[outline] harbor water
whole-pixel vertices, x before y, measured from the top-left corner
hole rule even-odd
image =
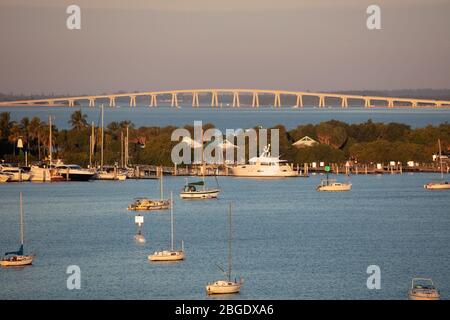
[[[348,123],[361,123],[371,119],[375,122],[387,123],[392,122],[404,123],[414,128],[435,125],[450,121],[450,108],[393,109],[379,108],[366,109],[362,107],[351,107],[345,110],[339,107],[325,108],[314,108],[310,107],[300,108],[284,107],[276,109],[270,107],[250,108],[234,108],[228,107],[218,108],[204,107],[195,109],[190,106],[185,105],[178,108],[172,108],[168,106],[162,106],[155,108],[140,106],[132,108],[126,107],[105,108],[105,124],[115,121],[131,120],[136,127],[145,126],[178,126],[193,125],[195,120],[201,120],[205,123],[212,123],[221,130],[253,127],[261,125],[265,127],[271,127],[282,123],[289,130],[303,124],[315,124],[333,119]],[[81,109],[83,113],[87,114],[89,123],[94,122],[96,126],[100,124],[100,107],[91,108],[84,106],[76,106],[71,108],[65,107],[0,107],[0,112],[11,112],[11,120],[19,121],[24,117],[31,117],[37,116],[46,122],[50,115],[53,116],[53,122],[59,129],[70,128],[68,121],[73,111]]]
[[[139,196],[159,197],[159,181],[143,180],[45,183],[12,183],[0,185],[0,251],[11,251],[19,247],[19,192],[23,192],[25,220],[25,250],[36,254],[33,265],[25,268],[0,268],[0,299],[214,299],[205,295],[204,284],[223,277],[216,264],[225,266],[227,259],[227,204],[233,202],[233,276],[244,278],[245,282],[240,294],[223,297],[217,299],[406,299],[411,279],[418,276],[432,277],[444,300],[450,298],[450,257],[449,253],[450,235],[449,197],[447,191],[429,191],[422,188],[426,182],[438,178],[438,174],[357,175],[349,177],[354,189],[344,193],[320,193],[314,190],[323,175],[313,175],[308,178],[270,179],[218,178],[222,191],[218,200],[184,201],[177,196],[185,181],[184,177],[166,177],[165,194],[173,189],[175,197],[175,242],[179,249],[184,239],[187,260],[176,263],[150,263],[146,257],[156,250],[170,249],[170,211],[143,212],[145,220],[142,230],[147,242],[141,246],[133,240],[136,229],[134,213],[126,210],[127,205]],[[369,265],[378,265],[381,271],[381,289],[369,290],[366,285]],[[67,267],[74,265],[81,269],[81,290],[67,289]],[[207,178],[208,183],[215,184],[214,179]]]

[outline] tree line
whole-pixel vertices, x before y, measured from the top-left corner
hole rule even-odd
[[[280,157],[294,163],[301,163],[318,161],[342,163],[350,159],[363,163],[397,161],[431,162],[431,155],[437,152],[437,138],[441,139],[442,149],[448,151],[450,144],[450,124],[445,122],[437,126],[430,125],[422,128],[412,128],[408,125],[399,123],[376,123],[370,120],[357,124],[349,124],[335,120],[331,120],[317,124],[302,124],[291,130],[287,130],[283,125],[274,126],[279,130]],[[104,130],[104,163],[112,165],[121,162],[124,148],[123,141],[128,130],[129,144],[129,158],[131,164],[173,165],[171,159],[171,150],[177,142],[171,141],[171,133],[177,128],[172,126],[160,127],[142,127],[136,128],[134,124],[128,121],[109,123]],[[18,122],[11,120],[10,113],[4,111],[0,116],[0,158],[6,162],[24,163],[24,152],[27,151],[29,162],[47,160],[49,153],[49,124],[37,117],[30,118],[24,117]],[[60,158],[67,163],[74,163],[86,166],[89,162],[90,138],[92,129],[87,122],[87,116],[77,109],[69,119],[70,129],[59,129],[52,125],[52,141],[53,159]],[[100,164],[100,128],[94,127],[95,139],[93,163]],[[319,142],[313,146],[298,148],[292,144],[306,135]],[[23,143],[23,149],[17,148],[17,143],[20,138]],[[203,126],[205,130],[214,126],[210,123]],[[193,126],[185,126],[193,135]]]

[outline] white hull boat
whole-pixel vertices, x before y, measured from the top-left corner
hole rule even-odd
[[[231,281],[225,280],[219,280],[209,284],[206,286],[206,290],[207,294],[230,294],[239,293],[241,288],[242,282]]]
[[[285,163],[285,160],[280,160],[279,157],[272,157],[270,153],[270,144],[264,148],[264,150],[259,157],[254,157],[249,160],[248,164],[240,165],[229,166],[230,173],[232,176],[243,177],[254,177],[269,178],[292,177],[299,177],[299,172],[293,170],[292,165]]]
[[[412,278],[411,288],[408,293],[409,300],[440,300],[440,296],[439,292],[434,285],[433,281],[431,279],[423,278]]]

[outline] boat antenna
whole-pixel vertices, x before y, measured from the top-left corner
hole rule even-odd
[[[100,169],[103,170],[104,154],[104,107],[102,103],[101,108],[101,158]]]

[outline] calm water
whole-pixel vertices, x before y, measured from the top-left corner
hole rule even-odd
[[[355,108],[342,109],[338,107],[321,109],[315,108],[294,109],[287,107],[280,109],[275,109],[268,107],[262,107],[258,109],[246,108],[236,109],[228,108],[216,109],[206,108],[194,109],[189,106],[184,106],[178,109],[165,106],[155,108],[141,107],[131,108],[127,107],[105,108],[105,124],[114,121],[130,120],[137,126],[164,126],[168,125],[183,126],[187,124],[193,124],[194,120],[201,120],[205,123],[212,123],[222,130],[229,128],[246,128],[258,125],[269,127],[279,124],[285,125],[289,130],[301,124],[318,123],[334,119],[349,123],[360,123],[371,119],[377,122],[397,122],[409,124],[413,127],[423,127],[429,124],[436,125],[445,122],[450,122],[450,109],[395,109],[391,110]],[[72,112],[81,108],[79,107],[72,108],[52,107],[0,107],[0,112],[11,112],[12,119],[18,121],[26,116],[30,117],[37,116],[47,121],[49,115],[54,116],[54,123],[60,128],[69,128],[68,121]],[[88,121],[99,125],[100,113],[100,108],[81,107],[82,111],[88,115]]]
[[[0,299],[202,299],[208,299],[204,292],[204,283],[222,277],[214,263],[224,264],[226,260],[227,236],[227,203],[235,202],[233,255],[234,273],[246,279],[241,294],[226,299],[404,299],[413,276],[430,276],[437,284],[444,299],[450,298],[450,239],[449,192],[423,190],[423,184],[437,176],[429,174],[378,175],[351,176],[354,189],[347,193],[317,193],[314,188],[321,178],[318,174],[309,178],[266,180],[223,178],[219,180],[223,191],[219,200],[197,201],[180,201],[177,192],[185,181],[181,176],[165,178],[166,189],[176,191],[175,222],[177,245],[184,239],[187,257],[185,261],[173,264],[155,264],[147,262],[147,255],[155,250],[168,248],[170,244],[170,211],[146,213],[143,231],[148,243],[137,245],[133,239],[136,230],[133,214],[124,209],[134,197],[145,195],[159,196],[158,181],[142,181],[35,184],[31,183],[0,184],[0,250],[4,251],[18,248],[18,192],[23,191],[26,226],[26,250],[38,254],[33,266],[21,269],[0,269]],[[66,288],[66,267],[77,264],[81,269],[82,289],[70,291]],[[367,267],[373,264],[381,267],[381,290],[366,289]]]

